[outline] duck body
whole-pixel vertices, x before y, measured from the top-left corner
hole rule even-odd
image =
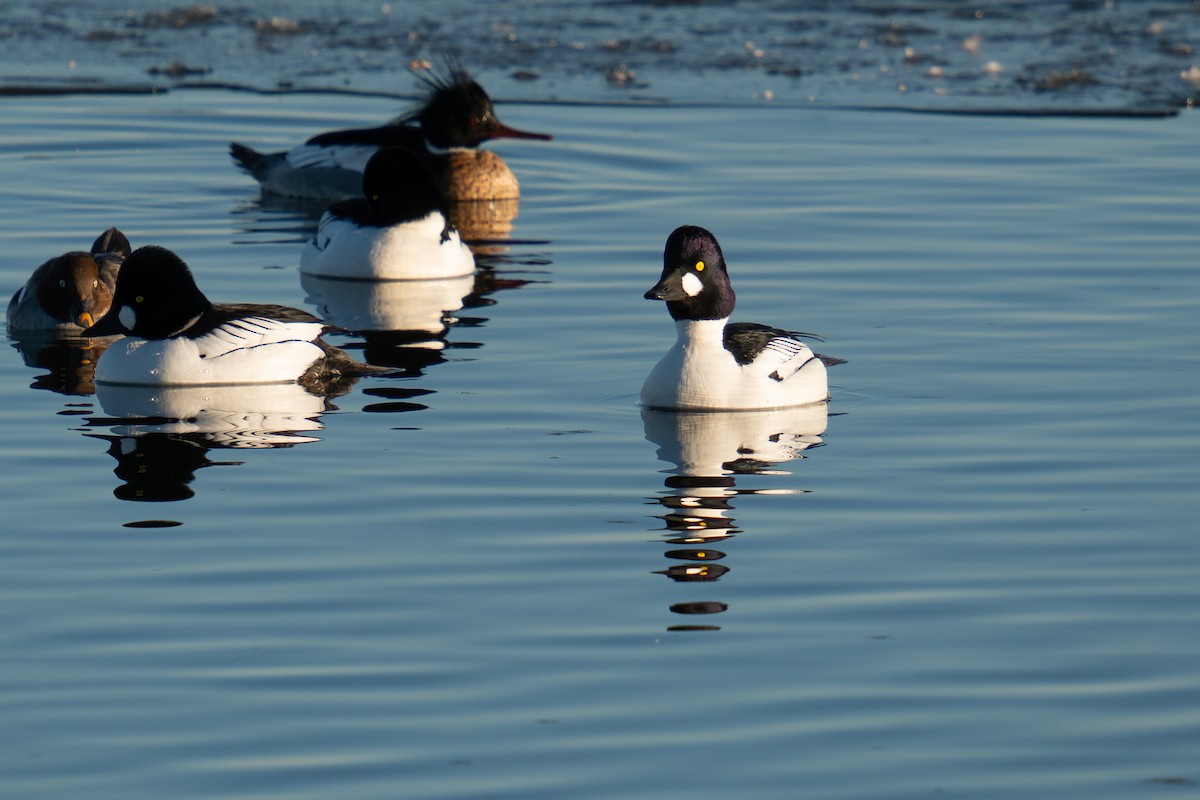
[[[185,263],[176,255],[162,247],[148,246],[133,252],[122,267],[110,311],[84,335],[123,333],[127,336],[109,346],[96,365],[96,383],[148,386],[240,385],[295,382],[312,387],[331,377],[360,374],[372,370],[319,338],[329,327],[308,312],[284,306],[264,304],[213,304],[201,293]]]
[[[300,269],[302,273],[331,278],[370,280],[416,280],[453,278],[472,274],[476,267],[473,254],[447,219],[439,194],[425,168],[415,156],[402,148],[385,148],[372,156],[362,177],[361,197],[335,203],[321,216],[317,231],[301,252]]]
[[[375,152],[386,147],[405,148],[423,160],[444,196],[450,201],[518,198],[519,188],[516,178],[498,155],[475,150],[484,141],[501,138],[550,139],[548,135],[520,131],[503,124],[496,116],[490,96],[461,68],[453,67],[445,76],[422,76],[430,92],[420,107],[379,127],[328,131],[287,152],[262,153],[241,143],[231,143],[230,152],[236,164],[256,179],[265,191],[293,197],[336,200],[356,197],[366,163]]]
[[[322,217],[315,235],[306,245],[301,255],[300,272],[323,277],[368,280],[414,280],[449,278],[472,274],[475,270],[474,258],[455,230],[442,237],[447,226],[444,216],[434,211],[420,219],[389,226],[362,225],[327,211]]]
[[[720,320],[680,320],[676,322],[677,341],[652,370],[643,387],[641,401],[645,407],[660,409],[696,410],[768,410],[802,405],[828,400],[826,367],[804,342],[781,329],[767,335],[758,325],[751,333],[768,337],[766,342],[745,351],[742,362],[730,347],[729,339],[736,340],[741,332],[739,324]]]
[[[317,318],[294,309],[273,306],[215,304],[209,312],[176,335],[160,339],[145,339],[130,335],[113,343],[96,364],[96,383],[175,386],[204,385],[235,385],[298,382],[316,362],[324,358],[326,351],[316,341],[326,328]]]
[[[712,234],[702,228],[683,226],[670,235],[664,254],[664,269],[659,281],[644,297],[665,301],[676,325],[676,341],[647,377],[641,393],[641,403],[648,408],[679,410],[762,410],[793,407],[828,400],[826,363],[792,332],[756,323],[729,323],[735,300],[721,249]]]
[[[117,228],[110,228],[98,237],[88,252],[72,251],[48,260],[36,268],[28,280],[11,298],[7,308],[6,317],[10,331],[19,335],[37,334],[58,337],[78,337],[110,308],[117,273],[129,249],[129,241]]]
[[[394,124],[372,129],[336,132],[348,136],[363,135],[367,141],[322,142],[322,136],[315,137],[304,144],[284,152],[262,153],[240,143],[231,143],[230,152],[237,165],[257,180],[264,191],[296,198],[336,200],[350,199],[360,194],[365,167],[371,156],[385,146],[399,146],[421,156],[427,149],[418,127]],[[390,143],[374,132],[394,134]]]

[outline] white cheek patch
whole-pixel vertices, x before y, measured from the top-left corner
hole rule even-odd
[[[118,318],[122,325],[128,330],[133,330],[136,325],[136,311],[130,306],[124,305],[119,309]]]
[[[703,283],[694,273],[688,272],[682,277],[681,284],[684,291],[689,297],[694,297],[702,291],[703,287]]]

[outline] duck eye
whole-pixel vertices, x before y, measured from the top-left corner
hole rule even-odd
[[[61,279],[57,282],[60,288],[65,288],[66,284],[66,283],[65,279]]]
[[[705,270],[705,264],[703,260],[695,262],[695,270],[699,272]]]

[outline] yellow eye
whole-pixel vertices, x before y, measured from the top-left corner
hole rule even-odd
[[[705,263],[701,260],[696,262],[695,267],[696,271],[703,271],[705,267]]]
[[[144,300],[144,297],[139,295],[135,297],[135,303],[141,304]]]

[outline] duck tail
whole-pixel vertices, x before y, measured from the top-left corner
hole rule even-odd
[[[821,354],[815,354],[818,359],[828,367],[841,365],[847,363],[848,360]]]
[[[250,147],[237,142],[231,142],[229,149],[230,154],[236,165],[248,173],[257,177],[264,164],[264,154]]]

